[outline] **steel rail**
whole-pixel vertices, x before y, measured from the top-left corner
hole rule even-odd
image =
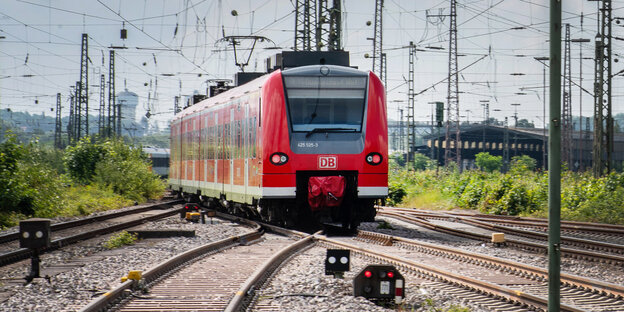
[[[624,235],[624,230],[617,227],[603,227],[598,224],[586,225],[562,224],[561,227],[563,231],[576,232],[585,232],[616,235]],[[521,219],[522,220],[512,220],[492,218],[480,216],[476,217],[469,217],[476,220],[495,223],[499,223],[518,226],[529,227],[543,229],[547,229],[547,224],[543,222],[529,221]]]
[[[378,209],[392,211],[398,211],[420,216],[427,218],[435,218],[444,219],[455,218],[459,216],[477,219],[484,221],[505,223],[547,228],[547,220],[538,218],[524,217],[504,215],[496,215],[450,211],[439,212],[420,210],[409,208],[378,206]],[[611,224],[574,221],[561,220],[561,230],[609,233],[624,234],[624,226]]]
[[[106,293],[93,300],[88,304],[77,311],[79,312],[94,312],[105,311],[125,297],[132,290],[142,286],[151,284],[167,274],[177,269],[186,263],[192,260],[205,255],[242,244],[257,240],[262,237],[263,232],[259,226],[256,226],[252,232],[242,235],[233,236],[225,239],[200,246],[187,251],[162,262],[144,273],[141,280],[129,280],[120,284]]]
[[[233,312],[244,311],[247,307],[250,301],[255,295],[255,291],[259,289],[264,282],[277,270],[281,264],[285,262],[288,258],[313,244],[313,236],[310,235],[286,247],[281,250],[271,258],[266,261],[261,267],[254,272],[239,289],[224,310],[226,312]]]
[[[362,254],[366,256],[393,264],[415,273],[430,276],[450,284],[460,285],[464,285],[474,291],[489,294],[495,297],[502,298],[510,302],[515,302],[521,304],[525,304],[538,309],[546,310],[548,305],[548,300],[539,297],[506,287],[482,281],[444,270],[435,267],[422,264],[411,260],[396,256],[389,255],[347,243],[327,238],[319,235],[315,235],[315,240],[331,245],[352,250],[356,253]],[[581,312],[582,310],[572,306],[566,305],[561,305],[561,311],[576,312]]]
[[[491,242],[491,236],[483,234],[473,233],[466,231],[437,225],[421,218],[407,216],[396,213],[382,212],[378,212],[378,215],[382,215],[398,219],[409,223],[413,223],[436,231],[453,235],[487,242]],[[580,250],[571,248],[561,247],[561,254],[568,257],[592,260],[596,260],[609,263],[624,264],[624,256],[597,253],[592,251]],[[546,245],[542,244],[511,239],[506,239],[505,243],[508,245],[540,251],[546,253],[548,249]]]
[[[510,271],[517,275],[522,275],[519,273],[525,273],[526,275],[533,276],[546,280],[549,272],[545,269],[514,261],[472,252],[450,247],[427,243],[401,237],[392,236],[379,233],[364,231],[358,231],[358,237],[375,241],[395,243],[426,250],[430,253],[441,253],[459,256],[468,259],[475,259],[488,265]],[[603,293],[615,297],[624,298],[624,286],[608,283],[593,279],[564,273],[561,273],[561,282],[562,286],[569,286],[585,290],[589,289],[596,293]]]
[[[505,226],[497,225],[465,217],[459,217],[458,220],[477,227],[486,229],[499,231],[505,233],[541,240],[546,241],[548,240],[548,234],[544,233],[512,228]],[[595,250],[606,251],[619,254],[624,254],[624,247],[620,245],[604,242],[565,236],[561,236],[561,241],[563,244]]]
[[[160,213],[129,221],[120,223],[103,228],[89,231],[67,237],[56,239],[50,242],[50,246],[46,248],[41,249],[40,254],[52,251],[77,242],[95,237],[100,235],[107,234],[128,228],[140,225],[146,222],[161,219],[179,213],[181,209],[175,208],[171,208]],[[6,265],[30,258],[32,255],[31,249],[21,248],[6,253],[0,254],[0,266]]]
[[[116,212],[69,221],[51,224],[50,228],[51,232],[58,231],[70,228],[84,225],[103,221],[105,220],[119,217],[143,212],[160,208],[162,208],[184,202],[181,200],[172,200],[163,202],[154,203],[147,206],[139,207]],[[7,232],[9,233],[0,234],[0,244],[11,242],[19,239],[19,232]]]

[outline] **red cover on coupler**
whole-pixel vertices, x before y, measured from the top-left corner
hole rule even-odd
[[[310,177],[308,183],[308,202],[312,211],[321,210],[328,207],[335,207],[340,206],[344,195],[346,182],[344,176],[320,176],[316,177]]]

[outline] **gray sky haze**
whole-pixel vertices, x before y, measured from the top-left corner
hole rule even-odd
[[[140,96],[139,115],[144,114],[149,105],[154,118],[164,122],[173,117],[173,96],[205,92],[207,79],[232,78],[237,69],[232,49],[220,39],[225,35],[256,35],[268,37],[272,42],[258,43],[245,71],[265,71],[264,60],[281,49],[290,51],[294,44],[294,0],[135,0],[2,0],[0,12],[0,64],[0,108],[53,116],[57,91],[63,95],[63,115],[68,115],[70,86],[75,85],[80,75],[81,33],[89,34],[89,74],[90,114],[98,115],[100,74],[105,73],[108,80],[108,52],[110,46],[127,47],[116,51],[116,91],[122,91],[126,87]],[[458,0],[457,13],[459,62],[460,74],[460,113],[462,120],[483,121],[483,101],[490,101],[490,116],[500,119],[513,116],[517,105],[518,116],[534,122],[540,128],[543,123],[543,67],[534,57],[548,56],[548,0]],[[417,96],[415,118],[420,121],[430,121],[431,101],[446,101],[447,83],[441,82],[448,74],[448,17],[434,17],[449,13],[449,0],[386,0],[383,15],[383,48],[387,55],[388,69],[387,86],[390,118],[398,119],[397,107],[406,107],[409,51],[406,47],[411,40],[417,45],[416,88]],[[592,39],[589,43],[572,43],[572,80],[579,85],[580,47],[583,53],[583,87],[593,93],[594,61],[594,40],[597,30],[597,2],[574,0],[563,2],[563,21],[570,24],[572,39],[583,38]],[[374,20],[374,0],[343,0],[343,48],[351,53],[351,64],[363,70],[372,69],[372,60],[364,55],[372,55],[373,26],[366,23]],[[613,80],[613,114],[622,113],[623,77],[618,75]],[[593,114],[593,98],[587,93],[582,98],[584,117]],[[573,115],[579,115],[579,87],[572,86]],[[613,17],[623,16],[624,3],[613,0]],[[613,40],[613,59],[619,58],[623,45],[621,40]],[[613,22],[613,36],[623,37],[622,25]],[[613,74],[624,69],[620,62],[613,61]],[[120,39],[121,28],[127,29],[128,39]]]

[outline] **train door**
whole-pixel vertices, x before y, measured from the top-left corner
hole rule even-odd
[[[181,141],[182,143],[181,136],[181,122],[174,125],[173,130],[172,141],[173,144],[172,149],[172,156],[170,160],[170,168],[175,171],[169,177],[173,178],[172,184],[176,184],[179,188],[181,184],[181,169],[180,171],[181,163]]]
[[[249,173],[248,167],[249,159],[249,149],[250,145],[249,138],[248,134],[250,130],[249,123],[249,110],[250,98],[248,98],[245,104],[245,109],[243,121],[242,123],[243,127],[241,134],[243,142],[243,159],[244,167],[243,165],[244,171],[244,186],[243,193],[244,191],[245,201],[247,198],[249,179],[248,177]]]
[[[187,120],[185,127],[184,125],[185,131],[183,135],[184,140],[183,149],[184,147],[183,154],[185,155],[184,164],[184,179],[188,182],[189,179],[190,181],[190,170],[189,168],[191,160],[190,146],[191,130],[191,122]]]
[[[197,184],[198,176],[196,171],[198,159],[198,150],[197,146],[198,144],[197,125],[197,121],[194,117],[192,120],[191,144],[192,151],[191,155],[193,156],[192,161],[192,175],[193,187],[197,187]]]
[[[229,123],[230,121],[229,145],[229,182],[227,191],[231,194],[233,190],[234,180],[234,170],[235,144],[236,140],[235,134],[236,136],[235,125],[236,123],[234,113],[235,115],[235,109],[230,107],[230,118]]]
[[[204,178],[203,185],[204,183],[204,189],[208,183],[208,164],[210,157],[208,154],[209,149],[210,145],[210,128],[208,125],[208,119],[211,119],[210,118],[207,114],[206,117],[204,124],[204,129],[202,129],[202,133],[204,134],[202,138],[202,149],[204,152],[204,161],[203,159],[204,165]]]
[[[223,157],[224,153],[223,142],[223,126],[219,122],[219,112],[215,112],[216,136],[216,150],[215,171],[215,180],[217,184],[215,189],[220,192],[223,192]]]

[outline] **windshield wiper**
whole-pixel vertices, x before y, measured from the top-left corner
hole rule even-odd
[[[323,132],[332,132],[336,131],[343,132],[343,131],[348,132],[356,132],[357,130],[353,128],[315,128],[307,132],[306,137],[306,138],[310,136],[314,133]]]

